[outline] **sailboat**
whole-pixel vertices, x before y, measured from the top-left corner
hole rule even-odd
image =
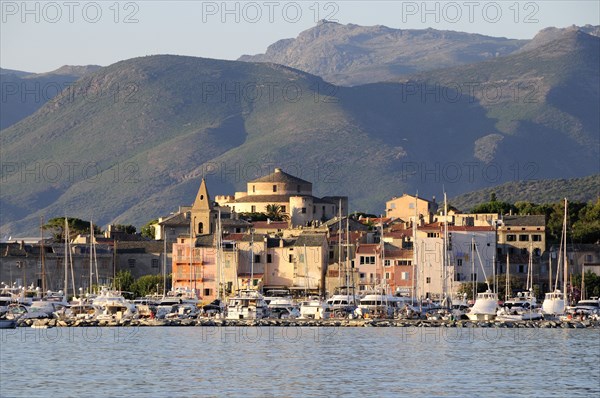
[[[269,314],[268,306],[262,294],[257,290],[250,288],[254,277],[254,253],[253,249],[254,243],[254,236],[252,231],[252,233],[250,252],[251,268],[251,276],[247,288],[239,290],[235,296],[229,298],[227,304],[227,314],[226,319],[261,319],[267,317]]]
[[[545,294],[545,298],[542,307],[542,312],[545,316],[554,317],[565,314],[565,299],[564,292],[566,292],[568,269],[566,251],[566,235],[567,213],[567,200],[565,197],[564,202],[564,211],[563,228],[562,232],[558,258],[556,278],[555,283],[554,290]],[[558,281],[560,273],[560,268],[561,262],[563,265],[563,291],[561,292],[558,288]]]
[[[487,292],[477,293],[476,300],[473,306],[468,311],[466,315],[471,321],[491,320],[496,318],[498,298],[497,293],[491,291],[479,253],[475,244],[474,238],[472,238],[471,245],[471,250],[472,266],[474,266],[474,261],[473,252],[477,253],[478,259],[486,281],[487,287]],[[474,285],[477,281],[473,281]]]
[[[496,319],[500,320],[511,321],[532,320],[541,319],[542,315],[537,308],[537,301],[533,293],[533,272],[532,245],[530,245],[528,266],[528,270],[526,286],[526,291],[518,292],[517,295],[506,300],[502,308],[498,311]],[[507,255],[507,297],[510,293],[510,283],[509,278],[510,274],[508,264],[508,253]]]

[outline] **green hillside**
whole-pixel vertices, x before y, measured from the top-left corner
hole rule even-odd
[[[0,133],[2,164],[0,234],[35,233],[40,217],[68,216],[94,220],[102,226],[110,222],[139,225],[191,203],[202,176],[206,177],[211,195],[230,194],[245,188],[246,181],[267,173],[276,166],[313,183],[315,195],[349,195],[351,209],[382,213],[384,201],[403,192],[418,192],[422,196],[438,195],[444,190],[451,196],[512,180],[583,176],[598,172],[598,113],[591,108],[598,102],[598,39],[582,33],[569,38],[570,47],[559,41],[532,50],[485,63],[422,75],[403,83],[382,83],[347,88],[332,86],[318,77],[276,64],[227,61],[165,55],[136,58],[110,65],[80,79],[74,88],[48,102],[34,114]],[[482,81],[504,81],[509,86],[524,80],[528,73],[542,82],[540,92],[544,93],[536,104],[496,103],[463,95],[451,101],[411,95],[415,83],[439,81],[452,88],[449,83],[479,76]]]
[[[600,174],[590,176],[581,178],[565,179],[520,181],[510,182],[497,186],[483,189],[463,194],[455,197],[450,200],[453,206],[465,212],[469,211],[478,205],[489,201],[492,194],[495,193],[498,200],[503,202],[514,203],[522,201],[528,201],[534,203],[552,203],[559,202],[566,197],[572,202],[594,202],[600,198]]]

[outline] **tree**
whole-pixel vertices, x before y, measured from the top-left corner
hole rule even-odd
[[[116,225],[114,225],[114,230],[117,231],[126,233],[131,235],[136,233],[137,231],[136,227],[132,225],[128,225],[118,224]]]
[[[463,282],[458,289],[457,292],[461,296],[466,293],[468,301],[469,300],[473,300],[473,283],[471,282]],[[487,289],[487,284],[482,282],[478,282],[480,283],[476,283],[477,292],[485,292]]]
[[[148,221],[145,225],[141,227],[141,236],[146,237],[151,239],[155,239],[155,228],[154,224],[158,223],[158,219],[153,219],[149,221]]]
[[[591,271],[587,271],[584,276],[585,294],[586,298],[596,297],[600,297],[600,277]],[[572,280],[573,286],[578,288],[578,290],[581,288],[582,276],[581,274],[573,275]]]
[[[161,275],[150,274],[139,277],[131,286],[131,290],[136,297],[142,297],[153,294],[162,294],[163,288],[163,276]],[[170,282],[171,278],[169,276],[167,279],[167,285],[165,290],[170,290]]]
[[[115,275],[114,286],[115,288],[122,291],[131,291],[132,286],[134,283],[134,278],[129,270],[121,270]]]
[[[267,218],[272,220],[275,221],[285,221],[289,219],[289,215],[282,211],[282,207],[276,204],[268,204],[266,207],[266,212],[265,214]]]
[[[69,227],[69,238],[72,238],[79,234],[90,234],[90,222],[82,220],[78,218],[67,218],[67,222]],[[42,226],[43,229],[52,231],[53,237],[57,240],[64,240],[64,232],[65,218],[63,217],[51,218],[47,223]],[[101,231],[98,225],[94,225],[94,234],[100,234]]]
[[[254,213],[249,212],[245,213],[239,213],[239,215],[240,219],[244,219],[244,220],[252,222],[253,221],[264,221],[268,220],[266,214],[262,213]]]
[[[516,213],[516,209],[515,206],[507,202],[495,201],[491,201],[489,202],[483,203],[476,206],[472,209],[472,213],[489,213],[506,214],[512,211]]]

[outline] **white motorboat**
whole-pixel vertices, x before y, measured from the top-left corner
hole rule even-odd
[[[554,292],[550,292],[545,294],[545,298],[542,304],[542,313],[545,315],[556,316],[561,315],[565,313],[565,305],[564,294],[559,290],[555,290]]]
[[[250,289],[239,290],[237,295],[228,299],[227,308],[227,319],[261,319],[268,316],[268,307],[262,295],[258,291]]]
[[[380,294],[367,294],[359,302],[357,313],[365,317],[378,318],[384,318],[393,317],[397,311],[402,307],[402,302],[399,297],[395,296]]]
[[[126,300],[118,291],[113,291],[103,288],[98,296],[94,298],[92,304],[101,309],[102,313],[96,319],[107,319],[132,317],[137,314],[137,309],[135,305]]]
[[[331,308],[329,304],[325,301],[315,298],[310,299],[300,302],[300,319],[329,319],[331,314]]]
[[[491,291],[492,290],[488,290],[482,293],[478,293],[476,300],[473,306],[468,310],[466,314],[469,319],[473,321],[488,320],[494,320],[497,314],[498,299],[497,294]]]
[[[355,311],[360,300],[359,298],[353,295],[349,294],[337,294],[328,299],[326,303],[331,308],[331,317],[345,317],[351,314]]]
[[[23,315],[24,318],[53,318],[53,313],[68,307],[69,305],[62,291],[56,292],[48,291],[47,295],[43,298],[41,300],[33,301],[26,314]]]

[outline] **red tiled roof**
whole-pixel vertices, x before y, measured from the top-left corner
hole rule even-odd
[[[269,222],[265,221],[256,221],[252,223],[252,227],[259,229],[285,229],[289,226],[287,221],[273,221]]]
[[[376,244],[363,244],[359,245],[356,252],[357,254],[378,253],[381,246],[382,245]]]

